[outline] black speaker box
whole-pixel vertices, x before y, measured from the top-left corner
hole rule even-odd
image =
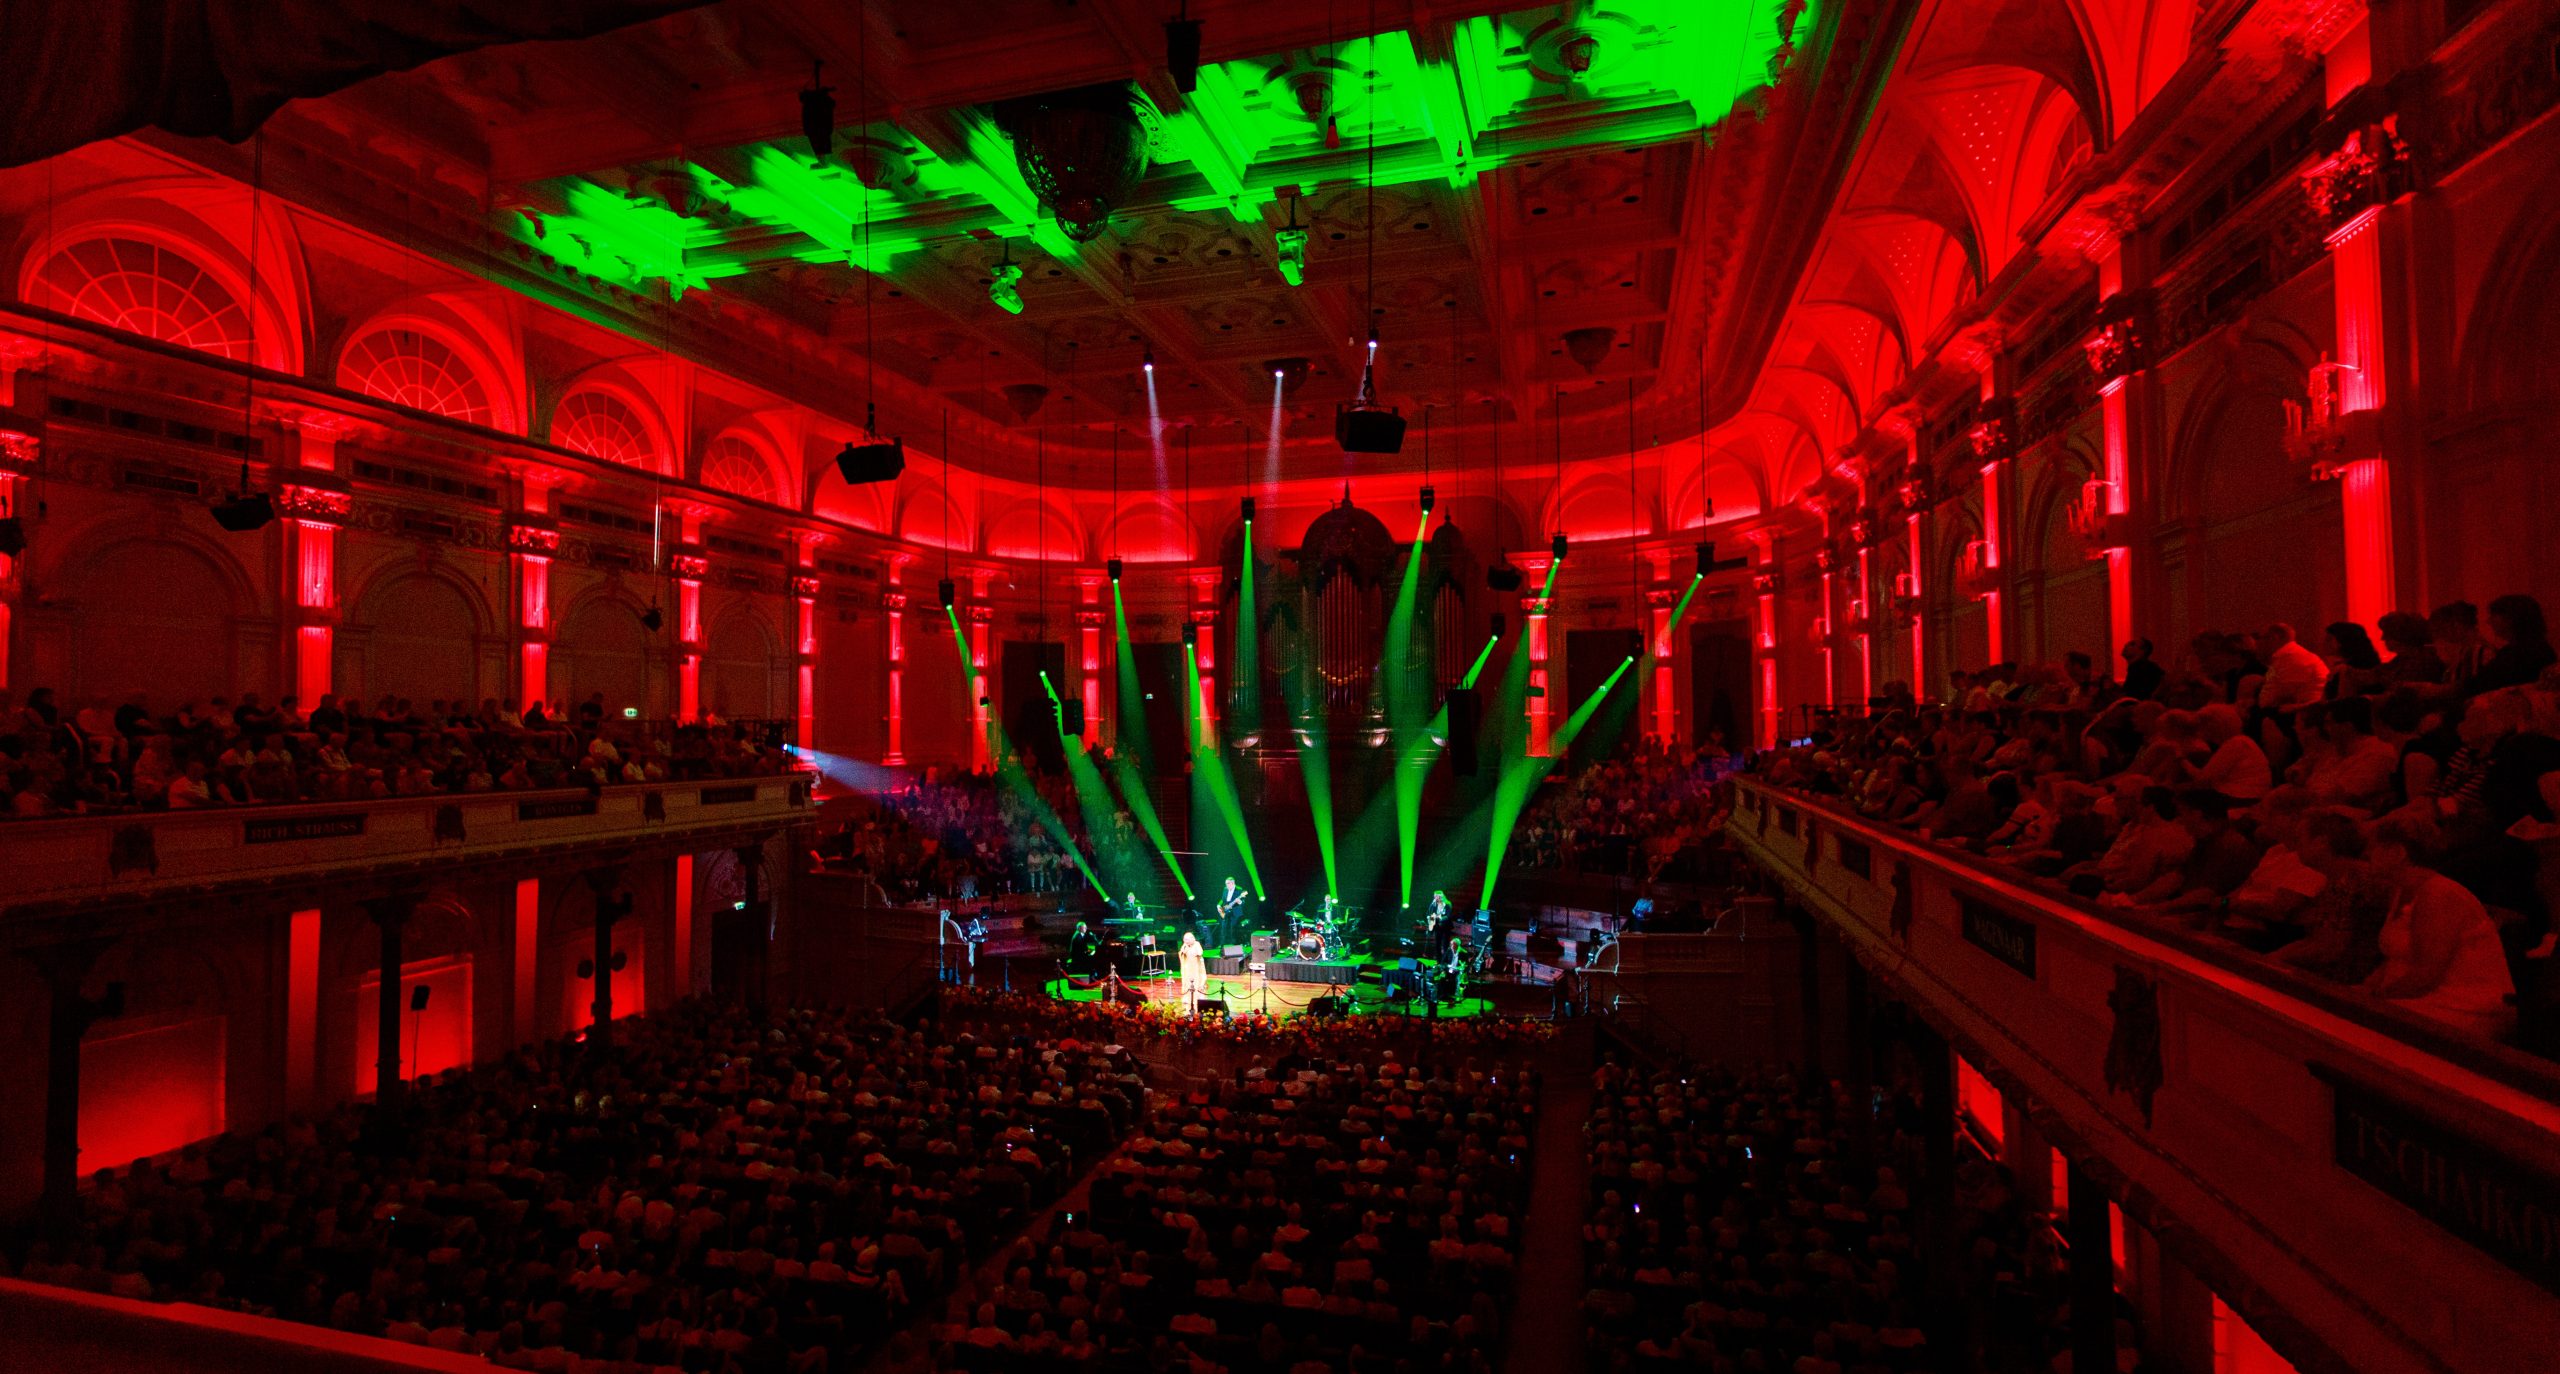
[[[1367,408],[1347,408],[1337,412],[1336,434],[1341,448],[1349,453],[1395,454],[1400,452],[1406,427],[1405,418],[1391,410]]]

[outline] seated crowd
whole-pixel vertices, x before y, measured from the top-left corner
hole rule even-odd
[[[1526,809],[1516,829],[1512,852],[1525,867],[1655,879],[1686,849],[1712,836],[1721,822],[1723,805],[1717,784],[1729,756],[1719,735],[1703,746],[1676,748],[1651,739],[1583,768],[1554,774]]]
[[[1536,1074],[1432,1038],[1347,1059],[1284,1051],[1186,1093],[1159,1095],[1147,1123],[1092,1181],[1089,1204],[1065,1213],[1046,1238],[1024,1237],[995,1269],[999,1285],[940,1330],[930,1366],[982,1371],[1094,1369],[1292,1374],[1440,1369],[1491,1371],[1499,1362],[1518,1218],[1525,1207]]]
[[[601,692],[571,711],[548,712],[540,701],[520,713],[512,701],[416,703],[388,694],[370,708],[361,699],[324,695],[307,715],[291,695],[269,708],[256,693],[194,701],[162,714],[139,692],[116,708],[63,709],[51,688],[36,688],[21,706],[0,691],[0,815],[24,818],[148,809],[179,809],[566,787],[776,774],[795,768],[789,756],[758,733],[714,721],[675,726],[608,717]]]
[[[1807,745],[1766,755],[1757,765],[1768,781],[1838,796],[1861,813],[1986,856],[2105,904],[2186,923],[2323,978],[2355,987],[2460,1032],[2499,1038],[2522,1034],[2535,1048],[2551,1049],[2552,898],[2560,877],[2560,680],[2538,602],[2510,595],[2490,604],[2485,639],[2469,603],[2384,617],[2385,659],[2356,624],[2330,625],[2318,654],[2278,624],[2257,635],[2200,634],[2177,671],[2151,663],[2147,642],[2127,645],[2124,681],[2106,682],[2082,653],[2056,671],[1999,668],[1956,675],[1946,704],[1887,703],[1865,717],[1822,723]]]
[[[1870,1147],[1852,1127],[1856,1105],[1843,1087],[1780,1069],[1738,1072],[1686,1064],[1644,1072],[1611,1061],[1598,1069],[1588,1136],[1592,1173],[1585,1244],[1587,1327],[1594,1371],[1750,1371],[1754,1374],[1884,1374],[1958,1368],[2043,1370],[2067,1343],[2066,1285],[2048,1227],[2018,1207],[2003,1170],[1976,1154],[1960,1167],[1949,1247],[1965,1272],[1945,1288],[1987,1308],[1968,1324],[1980,1347],[1952,1360],[1929,1348],[1932,1297],[1920,1291],[1926,1257],[1906,1183],[1923,1166],[1920,1139],[1887,1116]]]
[[[765,1016],[699,999],[623,1025],[614,1053],[600,1058],[574,1040],[555,1041],[417,1084],[396,1123],[362,1106],[190,1146],[175,1157],[92,1179],[78,1242],[29,1247],[20,1277],[88,1289],[231,1308],[483,1357],[503,1368],[597,1374],[850,1370],[912,1310],[920,1310],[1135,1125],[1144,1094],[1126,1056],[1019,1036],[982,1038],[956,1026],[919,1030],[807,1009]]]

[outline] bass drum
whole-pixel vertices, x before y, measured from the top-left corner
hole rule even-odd
[[[1321,961],[1327,957],[1326,941],[1322,931],[1314,927],[1303,927],[1297,934],[1295,945],[1298,957],[1307,961]]]

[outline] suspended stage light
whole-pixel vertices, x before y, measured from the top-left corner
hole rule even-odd
[[[1248,525],[1253,522],[1256,512],[1256,497],[1246,496],[1240,499],[1242,521]]]
[[[947,610],[953,608],[956,602],[956,588],[954,580],[946,576],[940,579],[937,584],[937,589],[941,606]]]
[[[1025,272],[1021,265],[1008,261],[991,268],[991,279],[988,290],[991,302],[1011,314],[1021,314],[1025,306],[1018,286]]]
[[[1436,493],[1434,487],[1425,485],[1420,488],[1418,495],[1420,510],[1426,515],[1433,511],[1436,501]]]
[[[1120,582],[1124,568],[1123,560],[1117,556],[1106,559],[1106,569],[1109,580],[1115,583]]]
[[[1142,360],[1142,371],[1151,376],[1156,369],[1151,347],[1145,350]]]
[[[870,440],[859,444],[848,442],[836,458],[839,471],[846,483],[857,485],[895,480],[902,474],[905,464],[902,439],[879,439],[876,422],[876,407],[866,406],[866,430],[872,436]]]
[[[264,493],[244,493],[214,505],[211,509],[214,518],[219,526],[229,532],[253,532],[274,521],[275,513],[271,497]]]
[[[1182,16],[1166,22],[1165,29],[1168,73],[1176,90],[1187,95],[1196,90],[1200,62],[1202,38],[1202,22],[1187,17],[1187,2],[1182,9]]]
[[[831,156],[833,142],[835,106],[830,87],[821,83],[823,62],[814,62],[812,87],[799,93],[802,129],[814,162],[823,163]]]
[[[661,629],[664,623],[663,614],[657,606],[652,605],[642,613],[640,620],[645,630],[654,633]]]
[[[1553,558],[1560,562],[1567,557],[1569,549],[1568,535],[1559,531],[1551,540],[1551,550]]]

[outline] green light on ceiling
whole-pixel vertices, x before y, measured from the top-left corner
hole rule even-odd
[[[673,296],[745,270],[742,263],[703,258],[692,251],[712,243],[715,233],[707,221],[678,214],[658,202],[619,194],[592,183],[574,181],[564,190],[566,212],[519,220],[519,232],[525,242],[563,266],[598,279],[636,288],[664,281]]]
[[[916,249],[922,233],[893,223],[901,208],[894,195],[865,187],[858,178],[839,166],[812,166],[805,158],[769,145],[748,155],[749,184],[730,188],[706,171],[697,173],[706,193],[722,199],[735,213],[771,227],[795,229],[830,251],[830,256],[876,273],[886,271],[899,255]]]

